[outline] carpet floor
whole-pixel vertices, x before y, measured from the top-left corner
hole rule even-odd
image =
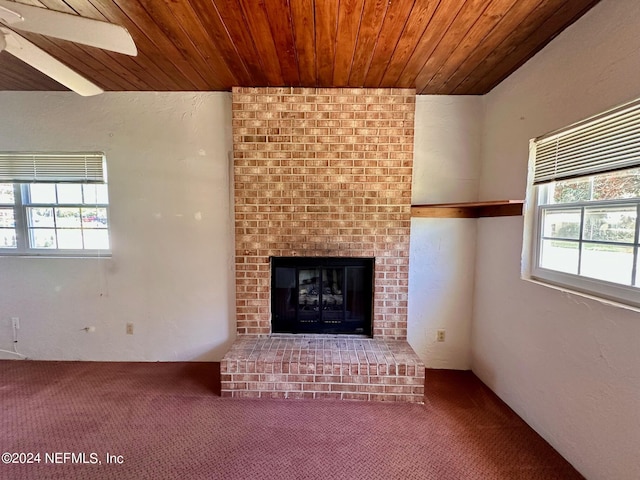
[[[583,478],[554,450],[478,380],[471,372],[427,371],[426,404],[317,400],[238,400],[216,396],[219,380],[216,364],[182,363],[115,363],[0,361],[0,479],[39,479],[138,480],[153,479],[340,479],[517,480],[550,479],[567,480]]]

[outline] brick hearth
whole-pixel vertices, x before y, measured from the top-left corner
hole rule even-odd
[[[269,337],[240,337],[221,363],[222,396],[252,398],[295,398],[422,402],[424,395],[425,368],[421,361],[405,341],[371,339],[347,336],[313,335],[273,335]]]
[[[422,395],[424,368],[407,343],[407,313],[410,212],[414,134],[415,91],[405,89],[252,88],[235,87],[233,91],[233,105],[236,307],[238,340],[222,361],[224,394],[235,396],[272,396],[416,401]],[[271,336],[271,257],[374,257],[372,339],[282,338]],[[255,364],[266,371],[249,371]],[[286,355],[296,359],[285,363]]]

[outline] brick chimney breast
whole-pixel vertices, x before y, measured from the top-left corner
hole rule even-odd
[[[267,335],[271,333],[270,290],[270,258],[294,256],[345,257],[374,257],[373,337],[385,340],[407,340],[407,300],[411,194],[414,136],[415,91],[410,89],[258,88],[234,87],[232,92],[236,268],[236,301],[237,331],[239,335]]]

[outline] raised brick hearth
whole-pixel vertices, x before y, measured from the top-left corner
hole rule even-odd
[[[411,189],[414,135],[415,91],[405,89],[252,88],[233,88],[233,110],[236,306],[238,340],[222,361],[224,395],[404,400],[414,401],[421,396],[424,369],[406,341]],[[374,259],[372,333],[374,339],[356,338],[333,343],[326,338],[271,338],[271,257],[309,257],[354,257]],[[287,367],[279,355],[300,355],[308,359],[312,349],[314,361],[307,360],[305,373],[300,371],[301,362],[293,362]],[[331,380],[324,379],[327,365],[331,366]],[[407,374],[408,364],[417,369],[418,381],[414,372]],[[249,371],[255,363],[267,371]],[[359,355],[351,356],[361,348],[368,363]],[[352,373],[367,368],[367,375]],[[276,354],[271,349],[277,339]],[[315,370],[323,368],[322,376]]]
[[[423,402],[425,371],[423,364],[405,341],[368,339],[348,336],[314,335],[273,335],[268,337],[256,337],[244,336],[238,339],[221,364],[222,396],[252,398],[286,398],[331,399]]]

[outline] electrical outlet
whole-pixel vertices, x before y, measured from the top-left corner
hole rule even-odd
[[[15,329],[19,329],[20,328],[19,317],[12,317],[11,319],[13,328]]]
[[[129,335],[133,335],[134,331],[134,327],[133,323],[127,323],[126,326],[126,334]]]
[[[445,329],[438,329],[437,332],[437,342],[444,342],[445,340]]]

